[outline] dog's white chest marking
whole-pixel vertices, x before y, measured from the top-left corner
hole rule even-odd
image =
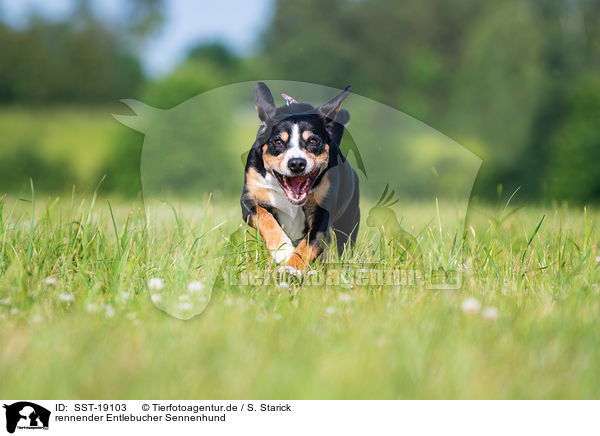
[[[295,241],[302,238],[304,236],[305,224],[305,215],[303,209],[299,206],[295,207],[294,215],[289,215],[285,212],[280,210],[275,206],[277,210],[277,217],[279,222],[281,226],[284,231],[292,241]]]
[[[265,177],[259,177],[259,186],[269,190],[271,206],[276,210],[277,215],[276,217],[287,236],[293,241],[300,239],[304,236],[305,224],[305,215],[302,206],[296,206],[290,203],[282,188],[273,176],[267,172]]]

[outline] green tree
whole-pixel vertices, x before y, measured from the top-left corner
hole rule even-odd
[[[600,70],[595,73],[583,77],[574,84],[567,94],[564,104],[564,110],[565,116],[556,125],[548,145],[549,161],[546,171],[546,179],[548,186],[548,193],[551,198],[565,199],[580,202],[593,198],[600,198],[600,130],[597,125],[600,118]]]
[[[129,0],[136,12],[127,13],[132,27],[115,26],[96,17],[88,1],[82,0],[77,3],[71,14],[63,20],[56,22],[33,13],[24,28],[15,29],[4,25],[0,26],[0,101],[26,103],[71,102],[113,102],[125,96],[135,95],[144,78],[140,63],[132,48],[126,41],[134,33],[140,37],[156,27],[159,20],[157,12],[139,13],[140,5],[151,3],[149,10],[156,11],[161,2],[154,0]],[[142,25],[146,20],[152,23]]]

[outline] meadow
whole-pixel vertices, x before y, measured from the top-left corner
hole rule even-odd
[[[600,162],[599,8],[592,2],[508,1],[492,7],[486,2],[407,2],[403,9],[387,1],[274,2],[253,31],[240,33],[232,13],[214,35],[181,42],[181,57],[170,71],[146,71],[150,45],[180,27],[167,1],[126,1],[112,13],[104,15],[94,2],[76,2],[55,16],[31,4],[22,24],[0,13],[0,381],[0,397],[40,399],[241,398],[290,399],[588,399],[600,397]],[[278,273],[255,230],[242,226],[239,205],[244,159],[259,127],[252,99],[254,79],[279,77],[268,82],[279,105],[281,92],[320,105],[350,83],[354,92],[343,104],[353,117],[340,146],[361,178],[361,227],[356,246],[340,259],[330,251],[300,278]],[[247,38],[244,50],[229,50],[233,30]],[[395,193],[376,208],[376,199],[390,185]],[[400,222],[412,236],[399,232]]]
[[[377,263],[382,270],[397,267],[453,266],[462,273],[462,286],[456,290],[435,290],[420,282],[397,285],[330,283],[318,286],[288,276],[266,286],[240,286],[219,278],[225,272],[245,270],[260,272],[274,269],[254,231],[240,227],[236,202],[185,202],[153,215],[142,202],[91,196],[87,198],[36,196],[35,192],[24,198],[4,196],[0,205],[0,360],[1,396],[5,398],[326,398],[464,398],[598,398],[600,394],[600,328],[600,282],[599,211],[558,205],[552,208],[472,205],[463,241],[438,229],[426,216],[416,238],[427,247],[421,258],[398,254],[376,228],[363,224],[356,247],[341,260],[350,264]],[[419,203],[405,203],[402,208],[419,209]],[[328,264],[318,263],[315,270],[327,270]],[[330,252],[328,260],[338,262]]]

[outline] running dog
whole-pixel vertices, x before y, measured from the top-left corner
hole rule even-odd
[[[276,108],[272,94],[266,84],[260,82],[255,85],[255,105],[260,121],[258,133],[246,161],[244,186],[241,199],[242,215],[245,222],[258,229],[275,262],[290,272],[300,274],[321,254],[330,241],[331,233],[335,234],[338,252],[342,253],[348,242],[353,246],[358,230],[360,217],[359,204],[359,181],[357,175],[340,151],[339,146],[350,115],[340,106],[351,90],[350,86],[328,102],[316,108],[306,103],[299,103],[284,94],[288,104]]]

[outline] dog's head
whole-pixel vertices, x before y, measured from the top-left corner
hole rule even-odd
[[[276,178],[291,204],[300,205],[305,203],[309,193],[321,175],[328,167],[332,157],[337,155],[344,128],[350,118],[348,112],[340,109],[343,101],[350,92],[350,86],[332,100],[317,108],[305,103],[292,103],[286,106],[276,107],[270,90],[264,83],[260,82],[255,85],[255,104],[261,123],[257,136],[257,144],[260,148],[265,168]]]

